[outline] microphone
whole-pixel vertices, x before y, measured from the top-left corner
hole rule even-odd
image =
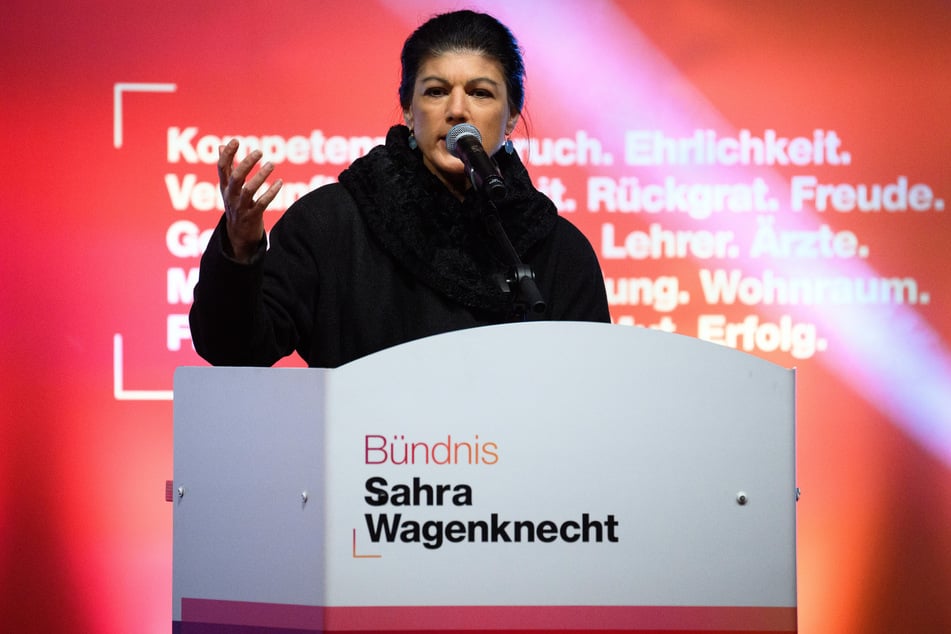
[[[493,201],[501,200],[505,196],[506,188],[500,172],[493,160],[487,155],[482,145],[482,136],[476,127],[467,123],[462,123],[454,126],[450,129],[446,138],[447,150],[464,163],[474,187],[486,194],[489,199]]]

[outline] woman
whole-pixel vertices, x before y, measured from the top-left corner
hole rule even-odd
[[[417,29],[403,45],[400,96],[405,124],[390,128],[384,145],[375,148],[339,175],[339,182],[314,190],[293,204],[273,227],[267,249],[262,214],[282,186],[279,180],[253,199],[274,168],[267,163],[248,179],[262,155],[255,150],[235,166],[236,141],[220,148],[219,177],[226,210],[203,255],[190,318],[196,351],[215,365],[270,365],[295,350],[312,367],[333,367],[393,345],[433,334],[512,320],[512,299],[498,281],[509,265],[485,228],[486,201],[473,187],[461,161],[446,150],[446,133],[456,124],[469,123],[480,131],[484,148],[496,161],[506,184],[506,197],[497,203],[498,218],[523,262],[531,266],[546,307],[543,320],[610,321],[602,275],[591,245],[570,223],[559,217],[552,202],[534,188],[524,167],[505,139],[516,128],[524,102],[524,67],[519,47],[507,28],[489,15],[460,11],[436,16]]]

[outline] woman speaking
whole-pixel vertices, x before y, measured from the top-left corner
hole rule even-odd
[[[262,213],[281,188],[281,180],[265,185],[274,168],[255,152],[236,163],[237,141],[221,146],[218,167],[225,212],[202,257],[190,320],[196,351],[212,365],[270,365],[296,350],[311,367],[334,367],[390,346],[438,333],[526,318],[608,322],[609,316],[603,279],[596,256],[587,239],[556,211],[554,204],[536,189],[507,137],[514,132],[524,105],[524,66],[519,46],[509,29],[488,14],[458,11],[435,16],[413,32],[402,47],[399,95],[405,125],[391,127],[383,145],[374,148],[339,175],[339,182],[316,189],[293,203],[266,238]],[[520,280],[535,288],[542,299],[526,311],[520,301]]]

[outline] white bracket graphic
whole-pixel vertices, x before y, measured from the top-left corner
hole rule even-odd
[[[164,93],[175,92],[177,85],[172,83],[116,83],[114,86],[114,148],[122,148],[123,138],[122,107],[122,101],[123,93],[128,92],[145,92]]]
[[[173,400],[173,392],[169,390],[126,390],[123,385],[123,342],[121,334],[114,334],[113,370],[114,378],[114,399],[119,400],[144,401],[152,401]],[[127,92],[140,92],[165,93],[176,92],[177,86],[173,83],[131,83],[122,82],[114,84],[114,148],[121,148],[123,143],[123,115],[122,104],[123,94]]]
[[[114,379],[114,399],[122,401],[169,401],[173,400],[173,390],[126,390],[123,385],[123,340],[121,334],[115,334],[113,339],[114,345],[113,363]]]

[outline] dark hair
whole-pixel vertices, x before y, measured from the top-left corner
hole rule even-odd
[[[426,59],[450,52],[472,51],[497,60],[502,67],[506,85],[509,105],[513,112],[521,113],[524,103],[524,78],[525,70],[521,50],[514,36],[508,28],[492,16],[467,10],[462,10],[434,16],[415,30],[405,41],[401,55],[402,72],[399,90],[400,105],[405,109],[411,106],[418,69]]]

